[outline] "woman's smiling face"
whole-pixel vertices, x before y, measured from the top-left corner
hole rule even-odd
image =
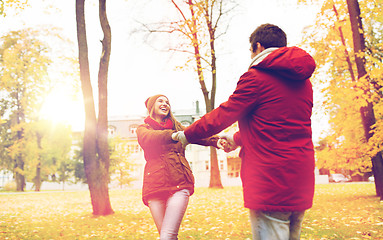
[[[153,118],[157,120],[164,120],[168,115],[170,111],[170,106],[169,101],[165,96],[161,96],[157,98],[154,104]]]

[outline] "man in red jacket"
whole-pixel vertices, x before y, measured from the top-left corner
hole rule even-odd
[[[244,206],[250,209],[250,218],[253,235],[253,239],[299,239],[304,212],[312,206],[314,190],[314,153],[312,140],[311,119],[313,103],[313,92],[311,83],[309,79],[314,71],[316,66],[312,57],[302,49],[295,47],[286,47],[286,34],[277,26],[269,24],[262,24],[250,36],[252,62],[247,72],[240,77],[235,90],[228,100],[177,135],[180,142],[187,143],[195,143],[199,139],[205,138],[217,134],[238,120],[240,130],[234,134],[231,146],[226,147],[226,151],[234,149],[232,146],[241,146],[240,156],[242,160],[241,175],[244,198]]]

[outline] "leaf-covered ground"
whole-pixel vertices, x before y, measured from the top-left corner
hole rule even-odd
[[[147,207],[141,202],[141,190],[111,190],[110,195],[113,209],[117,213],[104,217],[92,217],[90,199],[88,191],[68,192],[45,192],[37,193],[31,192],[19,194],[0,194],[0,239],[63,239],[67,240],[80,239],[157,239],[156,229]],[[375,195],[374,185],[370,183],[350,183],[346,184],[331,184],[317,185],[313,208],[307,212],[302,232],[302,239],[383,239],[383,205]],[[248,210],[243,207],[242,189],[238,187],[227,187],[221,190],[202,188],[197,188],[195,194],[191,197],[188,209],[180,229],[179,239],[231,239],[252,239],[248,217]]]

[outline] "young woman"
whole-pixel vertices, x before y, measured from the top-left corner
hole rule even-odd
[[[194,192],[194,177],[189,164],[185,157],[185,150],[181,143],[172,139],[172,134],[185,129],[174,117],[172,113],[168,98],[162,94],[158,94],[148,98],[145,102],[149,115],[144,121],[145,123],[139,126],[137,130],[138,141],[144,152],[146,163],[144,173],[142,196],[144,204],[148,206],[150,210],[160,236],[160,240],[177,239],[179,228],[188,204],[189,198]],[[201,140],[198,144],[206,146],[212,146],[216,147],[220,137],[214,136],[209,138]]]

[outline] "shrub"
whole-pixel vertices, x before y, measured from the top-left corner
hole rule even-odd
[[[4,186],[4,190],[7,191],[16,191],[16,182],[14,181],[10,181],[12,182],[7,182]]]

